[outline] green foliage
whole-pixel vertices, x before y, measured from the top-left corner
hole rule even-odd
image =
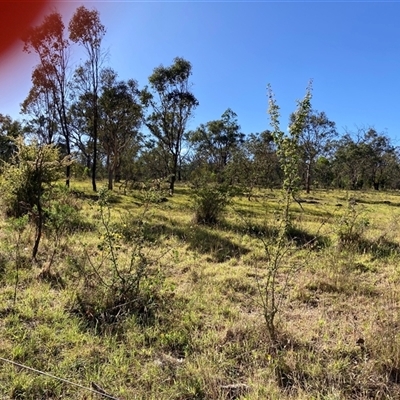
[[[48,239],[48,256],[45,268],[41,272],[40,277],[54,284],[63,286],[63,281],[61,277],[57,272],[54,275],[50,270],[57,256],[61,255],[68,247],[71,235],[79,232],[92,230],[93,226],[85,220],[80,212],[82,207],[81,201],[77,199],[67,187],[62,185],[57,185],[53,188],[51,201],[47,202],[44,208],[44,231]]]
[[[17,147],[17,151],[11,162],[5,165],[3,175],[3,199],[6,215],[15,217],[19,217],[26,214],[32,214],[41,204],[43,196],[51,189],[52,184],[62,177],[62,169],[65,164],[69,162],[67,158],[61,161],[60,160],[58,149],[52,145],[40,145],[36,142],[29,144],[25,144],[21,138],[16,141]]]
[[[298,270],[297,263],[293,262],[291,257],[294,245],[290,237],[294,231],[290,211],[290,206],[299,188],[300,179],[298,174],[299,152],[299,141],[307,117],[311,109],[311,86],[308,87],[305,98],[298,102],[298,109],[292,116],[288,135],[281,130],[279,124],[279,107],[276,103],[270,86],[268,86],[269,106],[269,113],[273,130],[271,134],[276,147],[284,177],[283,182],[284,207],[282,211],[282,222],[277,237],[270,239],[261,238],[263,243],[266,256],[265,272],[266,276],[265,280],[257,279],[259,295],[267,328],[272,341],[277,342],[276,321],[276,316],[281,311],[284,300],[287,296],[289,286],[288,284],[294,272]],[[279,276],[284,276],[282,281]]]
[[[9,162],[12,156],[16,150],[15,140],[24,133],[21,124],[17,121],[13,121],[10,116],[0,114],[0,171],[2,170],[3,164],[2,162]]]
[[[231,196],[229,189],[225,186],[213,184],[207,184],[194,190],[192,195],[193,201],[193,206],[195,213],[194,218],[194,222],[198,224],[214,225],[221,221],[222,216],[227,206],[230,204]]]
[[[347,133],[337,142],[333,160],[333,171],[335,175],[335,184],[339,187],[354,190],[364,188],[373,188],[377,190],[387,187],[395,187],[398,183],[398,155],[389,138],[384,134],[380,134],[373,128],[367,129],[358,129],[356,135]]]
[[[188,133],[189,141],[196,147],[196,158],[211,169],[212,172],[217,174],[220,182],[224,180],[222,174],[233,157],[235,152],[244,141],[244,134],[240,132],[240,127],[237,120],[237,114],[228,108],[222,115],[219,120],[210,121],[206,124],[201,124],[196,131]]]
[[[68,188],[60,184],[53,187],[51,202],[45,207],[45,227],[50,234],[57,236],[74,233],[78,231],[88,230],[92,227],[86,222],[85,222],[80,212],[82,208],[82,202],[74,196]]]
[[[17,151],[13,158],[12,162],[5,166],[3,175],[4,179],[2,186],[4,191],[3,201],[5,206],[6,216],[19,217],[28,214],[36,229],[35,240],[32,252],[32,257],[36,258],[42,233],[44,221],[44,215],[45,201],[49,201],[54,183],[62,177],[62,168],[70,164],[69,156],[60,161],[58,149],[52,145],[40,145],[35,141],[30,144],[25,144],[22,139],[16,141],[17,147]]]
[[[74,309],[75,313],[85,320],[87,325],[100,334],[118,328],[118,323],[124,320],[128,315],[135,315],[140,322],[149,323],[154,316],[157,305],[163,278],[153,267],[152,261],[144,254],[143,249],[144,240],[140,234],[141,224],[138,224],[138,230],[135,235],[131,234],[129,244],[125,243],[121,234],[113,228],[111,221],[111,210],[108,200],[108,191],[103,187],[99,192],[99,211],[102,231],[97,247],[98,253],[96,259],[92,258],[90,254],[86,251],[86,257],[89,267],[80,271],[83,279],[83,286],[77,296],[76,305]]]
[[[333,137],[337,135],[335,123],[329,120],[324,112],[319,112],[311,109],[304,122],[304,126],[299,138],[299,143],[301,156],[301,160],[303,168],[303,173],[305,177],[305,188],[307,193],[310,193],[314,170],[317,157],[327,153],[328,148],[332,142]],[[295,121],[297,115],[293,114],[290,116],[291,121]]]
[[[113,190],[113,181],[121,178],[121,164],[124,157],[131,157],[130,161],[134,158],[139,149],[139,143],[141,136],[138,131],[142,122],[142,108],[139,102],[138,95],[138,84],[135,80],[121,81],[117,81],[117,73],[111,69],[106,69],[101,73],[102,81],[102,91],[99,101],[99,142],[106,155],[106,165],[108,172],[108,189]]]
[[[290,206],[299,189],[300,177],[299,178],[298,168],[300,157],[299,146],[300,138],[302,133],[308,116],[311,110],[311,82],[303,100],[298,102],[298,109],[292,114],[292,118],[289,127],[289,134],[285,134],[280,128],[279,117],[280,119],[279,107],[276,103],[271,87],[268,86],[269,107],[268,112],[270,116],[273,131],[271,132],[273,140],[276,146],[276,150],[281,166],[283,174],[283,181],[282,186],[284,197],[284,209],[283,213],[284,227],[285,231],[289,230],[291,225],[290,210]]]
[[[249,200],[251,197],[251,191],[255,188],[275,188],[281,186],[281,171],[279,161],[275,149],[275,145],[270,131],[267,130],[260,133],[252,134],[248,135],[243,146],[240,153],[235,155],[232,167],[239,178],[244,188],[249,194]],[[242,152],[242,160],[239,159]]]
[[[178,169],[186,126],[195,109],[199,105],[198,101],[194,95],[190,90],[190,85],[189,80],[192,73],[192,66],[190,62],[182,58],[178,57],[174,59],[174,63],[169,67],[160,66],[155,69],[149,79],[151,91],[146,87],[141,93],[141,100],[144,107],[150,107],[151,109],[145,120],[145,124],[157,142],[164,161],[166,175],[171,175],[170,186],[170,193],[173,194],[175,181],[177,179]]]
[[[351,247],[357,246],[362,240],[366,229],[369,225],[369,220],[365,216],[364,212],[357,203],[355,199],[351,198],[348,201],[348,205],[344,212],[337,222],[337,233],[340,246]]]
[[[168,192],[165,187],[164,181],[161,179],[154,179],[146,183],[142,183],[141,187],[140,196],[144,204],[157,204],[162,203],[167,201]]]
[[[74,42],[83,45],[87,49],[89,48],[95,51],[100,47],[102,39],[106,32],[105,26],[101,24],[98,10],[89,10],[83,6],[79,6],[75,12],[69,24],[70,39]]]
[[[316,161],[314,167],[314,184],[316,188],[331,188],[334,180],[334,175],[332,169],[332,164],[331,160],[325,157],[321,156]]]

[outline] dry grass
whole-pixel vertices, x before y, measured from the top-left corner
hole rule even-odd
[[[154,295],[151,318],[141,318],[148,311],[136,309],[100,329],[98,325],[87,324],[89,316],[76,313],[77,297],[84,290],[97,291],[95,273],[88,264],[87,257],[99,265],[99,245],[103,233],[98,206],[87,183],[80,183],[73,187],[80,199],[82,226],[64,238],[47,276],[43,272],[54,244],[51,235],[45,236],[38,263],[33,266],[28,257],[20,271],[15,306],[13,300],[15,285],[15,234],[5,230],[8,221],[1,220],[0,277],[0,356],[31,366],[86,386],[95,381],[109,393],[124,399],[335,399],[395,399],[400,397],[400,343],[399,234],[400,196],[396,193],[317,191],[308,196],[302,194],[301,205],[293,204],[296,245],[289,260],[299,266],[285,291],[277,322],[278,338],[274,343],[270,340],[263,317],[258,288],[265,276],[267,261],[262,241],[274,236],[280,197],[279,192],[260,192],[253,201],[236,197],[223,222],[213,228],[194,225],[188,188],[179,185],[174,197],[165,202],[144,206],[141,192],[114,193],[111,204],[113,229],[121,234],[120,263],[124,266],[135,238],[135,226],[141,220],[143,247],[151,267],[147,290]],[[3,363],[0,367],[0,399],[94,399],[96,395]],[[367,218],[369,223],[356,243],[338,243],[338,224],[346,209],[349,197],[355,197],[361,218]],[[28,233],[23,237],[22,256],[30,251],[32,239]],[[314,246],[304,246],[308,238],[320,238]],[[98,269],[105,276],[110,273],[105,264]],[[96,324],[107,324],[99,316]],[[286,279],[284,269],[279,279]]]

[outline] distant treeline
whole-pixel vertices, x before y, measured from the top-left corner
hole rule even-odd
[[[175,58],[170,66],[158,66],[151,73],[147,87],[140,88],[135,80],[120,80],[116,71],[105,65],[105,52],[101,43],[106,32],[97,10],[89,10],[82,6],[75,11],[66,29],[58,11],[47,15],[39,26],[32,28],[24,38],[24,51],[37,54],[39,62],[32,74],[32,87],[21,106],[22,122],[0,114],[0,160],[8,162],[15,151],[15,138],[22,136],[28,141],[33,139],[39,144],[55,144],[63,156],[71,155],[75,163],[66,167],[66,182],[68,186],[70,178],[91,178],[93,190],[97,191],[96,182],[99,177],[108,179],[108,186],[111,191],[115,183],[122,181],[132,183],[158,179],[167,180],[172,195],[176,181],[202,182],[210,180],[249,189],[257,187],[273,188],[282,186],[283,175],[273,136],[269,130],[259,133],[242,132],[235,112],[229,108],[217,119],[203,123],[196,130],[188,131],[187,124],[199,103],[191,89],[192,64],[183,58]],[[399,152],[385,133],[378,132],[372,127],[359,128],[356,132],[339,133],[334,122],[323,112],[313,110],[308,116],[297,147],[299,162],[298,166],[303,188],[309,191],[313,188],[380,189],[400,189],[400,165]],[[86,54],[86,59],[81,65],[72,65],[69,56],[73,45],[81,46]],[[296,117],[293,112],[289,123]]]

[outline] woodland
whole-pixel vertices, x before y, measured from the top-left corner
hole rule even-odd
[[[287,129],[281,129],[280,110],[270,85],[265,89],[270,127],[262,132],[242,132],[238,116],[229,106],[222,115],[189,131],[189,122],[200,105],[192,89],[192,64],[179,56],[168,66],[154,67],[144,88],[134,79],[120,80],[117,71],[106,65],[103,41],[106,31],[97,11],[80,6],[66,26],[58,12],[52,12],[24,36],[24,51],[35,54],[38,62],[32,73],[32,86],[21,106],[21,121],[0,113],[0,397],[6,399],[289,399],[393,399],[400,398],[399,296],[400,152],[387,134],[367,125],[352,131],[339,132],[334,121],[312,107],[312,81],[290,116]],[[70,65],[72,45],[80,47],[86,58],[81,65]]]

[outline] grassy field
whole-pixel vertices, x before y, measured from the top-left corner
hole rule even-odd
[[[234,198],[220,223],[213,227],[194,225],[190,188],[178,185],[175,195],[157,203],[149,193],[134,191],[124,194],[117,190],[109,197],[109,206],[100,204],[87,183],[74,182],[69,200],[79,212],[66,217],[57,228],[45,230],[37,262],[30,261],[33,231],[29,226],[19,227],[2,217],[0,227],[0,399],[101,399],[99,394],[7,362],[4,358],[89,388],[101,387],[111,396],[120,399],[394,399],[400,398],[400,232],[400,193],[315,191],[309,195],[300,193],[301,201],[292,205],[294,228],[291,242],[280,251],[274,239],[279,225],[281,192],[277,191],[260,192],[249,201],[246,196]],[[276,337],[272,341],[264,316],[266,291],[271,262],[280,253],[274,291],[279,301],[276,320]]]

